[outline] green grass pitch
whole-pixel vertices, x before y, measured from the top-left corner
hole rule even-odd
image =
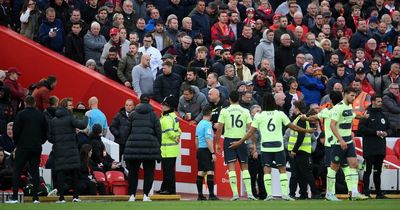
[[[400,209],[400,199],[387,199],[385,200],[351,201],[331,202],[321,200],[319,201],[296,201],[292,202],[280,201],[271,201],[267,202],[263,201],[237,201],[233,202],[227,201],[160,201],[146,202],[146,203],[139,201],[130,203],[126,202],[94,202],[70,203],[63,204],[49,203],[33,204],[29,203],[21,204],[0,204],[0,209],[9,210],[55,210],[70,210],[73,208],[77,209],[110,210],[130,210],[134,209],[141,210],[153,210],[157,209],[168,210],[238,210],[268,209],[275,210],[298,210],[302,209],[309,210],[343,210],[347,209],[356,210],[395,210]]]

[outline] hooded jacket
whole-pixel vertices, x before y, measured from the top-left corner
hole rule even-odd
[[[59,107],[56,111],[55,118],[51,119],[50,124],[50,135],[49,142],[53,144],[53,148],[52,146],[54,156],[55,170],[71,170],[80,168],[80,158],[76,133],[76,128],[81,129],[85,129],[88,124],[88,118],[85,116],[83,120],[79,120],[74,117],[70,111],[63,107]]]
[[[307,106],[314,103],[319,104],[321,99],[321,91],[325,89],[325,87],[323,83],[317,78],[312,75],[305,73],[304,76],[300,77],[299,80],[299,84],[302,94],[303,92],[304,98],[304,102],[305,102]]]
[[[193,119],[197,122],[199,122],[202,118],[202,111],[203,109],[208,103],[206,96],[202,93],[200,92],[199,88],[195,86],[191,86],[191,87],[193,91],[193,98],[189,101],[186,100],[183,95],[179,97],[179,102],[178,109],[179,115],[182,119],[184,117],[186,113],[191,113]]]
[[[50,92],[54,89],[50,86],[52,85],[45,79],[43,80],[41,80],[34,91],[33,90],[32,96],[34,96],[36,103],[37,108],[42,111],[49,107],[49,102]]]
[[[271,69],[275,69],[275,50],[273,41],[269,41],[267,38],[267,31],[266,29],[263,33],[263,37],[260,41],[260,42],[257,46],[255,52],[254,60],[255,66],[259,66],[263,58],[267,58],[270,64]]]
[[[129,136],[126,142],[125,147],[124,156],[124,160],[161,160],[161,152],[160,148],[161,142],[161,127],[159,119],[154,112],[150,104],[146,103],[141,103],[136,107],[129,120],[128,129],[129,127]]]

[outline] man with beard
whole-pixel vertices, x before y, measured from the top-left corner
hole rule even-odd
[[[181,85],[180,90],[180,95],[182,95],[183,91],[186,87],[195,86],[196,86],[200,89],[201,89],[205,88],[207,84],[205,80],[202,78],[198,77],[197,72],[195,69],[191,68],[190,67],[187,71],[186,78]]]
[[[243,28],[242,36],[236,40],[235,44],[234,42],[233,53],[237,52],[248,53],[254,54],[257,46],[258,44],[257,40],[253,37],[252,30],[252,29],[249,25],[245,25]]]
[[[228,49],[222,49],[220,54],[222,55],[221,59],[217,61],[217,62],[212,65],[212,69],[211,71],[216,73],[220,76],[222,76],[224,73],[224,69],[227,64],[232,64],[230,60],[230,55],[231,57],[230,50]]]
[[[238,12],[234,11],[230,13],[230,22],[229,26],[230,26],[235,36],[235,40],[242,36],[241,35],[243,30],[244,24],[239,20],[239,16]]]
[[[177,37],[178,37],[179,27],[178,20],[175,15],[175,17],[174,17],[167,19],[166,25],[167,25],[166,31],[167,35],[170,39],[172,39],[174,44],[178,42]],[[172,15],[168,16],[171,17],[171,16]]]
[[[231,28],[228,23],[228,15],[226,11],[221,11],[218,17],[219,21],[212,26],[211,29],[211,39],[214,40],[218,40],[222,42],[223,44],[223,48],[226,49],[231,49],[235,40],[235,36],[232,29]]]
[[[188,66],[189,61],[190,61],[194,58],[195,54],[193,48],[191,48],[192,43],[192,39],[190,36],[186,35],[181,39],[181,43],[177,46],[176,50],[177,54],[177,63],[183,66]]]
[[[239,84],[240,80],[235,74],[235,68],[233,65],[229,64],[228,63],[225,67],[225,74],[219,77],[218,80],[221,84],[227,88],[229,93],[236,89],[237,85]]]
[[[155,30],[152,34],[156,43],[156,48],[161,52],[165,49],[174,45],[173,40],[169,37],[167,35],[164,29],[164,22],[161,20],[157,20],[155,26]]]
[[[367,32],[367,22],[364,20],[358,20],[358,25],[357,30],[352,36],[350,40],[350,48],[352,49],[363,48],[370,37],[369,36]]]
[[[126,29],[128,34],[135,29],[135,24],[137,20],[137,18],[134,12],[132,0],[124,0],[122,6],[122,14],[124,18],[124,23],[123,23]]]

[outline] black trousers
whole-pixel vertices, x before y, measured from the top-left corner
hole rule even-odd
[[[127,162],[126,160],[127,167],[129,171],[128,180],[129,186],[128,190],[130,195],[136,195],[136,193],[138,182],[138,172],[141,164],[143,163],[144,175],[144,182],[143,191],[145,195],[148,195],[150,191],[153,184],[154,178],[155,160],[128,160]]]
[[[33,201],[35,200],[39,200],[38,195],[37,195],[40,182],[39,175],[39,171],[40,159],[41,151],[27,151],[16,149],[13,178],[13,194],[12,199],[17,201],[18,197],[18,188],[20,185],[20,174],[23,168],[25,167],[26,163],[29,163],[30,169],[29,167],[30,174],[32,177],[32,182],[33,186],[32,197]]]
[[[310,163],[311,154],[308,153],[303,151],[298,151],[295,156],[294,158],[295,166],[297,172],[297,176],[301,194],[300,192],[302,198],[308,198],[307,191],[307,187],[309,184],[312,194],[314,195],[318,194],[318,191],[316,187],[315,180],[313,176],[312,169],[312,167]]]
[[[289,194],[291,197],[295,197],[297,189],[298,183],[298,179],[297,170],[295,166],[296,164],[294,160],[294,158],[290,157],[287,152],[287,159],[290,165],[290,170],[291,174],[289,182]],[[300,189],[300,195],[306,194],[308,192],[302,192],[301,190],[303,189]]]
[[[366,169],[363,175],[363,190],[365,194],[370,194],[369,190],[370,180],[370,176],[372,172],[372,168],[373,170],[373,179],[376,191],[377,194],[381,194],[381,178],[382,166],[385,155],[376,155],[374,156],[368,156],[364,157],[366,164]]]
[[[263,166],[261,160],[261,155],[259,154],[257,159],[255,159],[251,156],[249,156],[248,161],[248,170],[250,174],[251,180],[251,186],[253,195],[258,197],[261,200],[265,199],[267,195],[266,192],[264,184],[264,180],[263,175],[264,177]],[[256,183],[258,187],[258,191],[257,193]]]
[[[57,187],[59,194],[59,201],[64,200],[64,191],[65,177],[68,176],[72,178],[72,180],[70,188],[71,189],[73,190],[73,198],[78,198],[79,196],[77,187],[78,185],[79,180],[78,177],[79,169],[74,169],[70,170],[57,170],[56,174],[57,178]]]
[[[176,157],[172,157],[170,158],[162,158],[161,164],[163,173],[163,181],[161,185],[160,191],[167,191],[171,193],[176,193],[176,188],[175,169]]]
[[[125,144],[119,144],[119,162],[122,162],[122,155],[124,154]]]

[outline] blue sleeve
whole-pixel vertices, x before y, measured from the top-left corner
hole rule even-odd
[[[308,89],[312,89],[316,87],[316,85],[311,79],[306,76],[303,76],[299,78],[299,82],[300,86],[303,86]]]
[[[38,38],[39,38],[39,42],[43,44],[47,44],[47,43],[50,39],[49,35],[48,34],[49,32],[46,26],[42,24],[39,29],[39,33]]]

